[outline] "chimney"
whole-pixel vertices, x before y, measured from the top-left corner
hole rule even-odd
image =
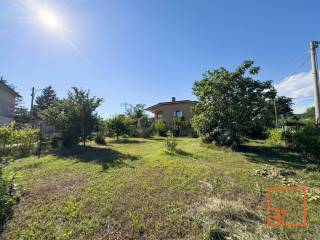
[[[174,97],[172,97],[172,102],[175,102],[176,100],[176,98]]]

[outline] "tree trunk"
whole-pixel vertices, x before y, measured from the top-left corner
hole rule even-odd
[[[82,134],[83,146],[86,147],[86,142],[85,131],[83,127],[82,130]]]

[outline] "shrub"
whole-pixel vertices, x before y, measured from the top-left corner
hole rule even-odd
[[[166,135],[167,127],[166,122],[162,119],[157,120],[154,124],[154,128],[159,136],[164,136]]]
[[[0,142],[1,148],[0,155],[4,156],[7,155],[16,155],[23,156],[28,155],[33,151],[35,147],[35,143],[39,140],[39,136],[40,132],[39,129],[29,129],[31,128],[23,129],[16,129],[15,126],[15,122],[13,122],[8,125],[0,128]]]
[[[175,136],[181,136],[183,134],[184,130],[190,129],[191,127],[191,125],[189,121],[187,120],[182,116],[183,117],[174,117],[173,120],[173,125],[172,129]]]
[[[106,121],[106,128],[107,136],[112,137],[116,137],[117,140],[119,140],[119,137],[122,136],[126,135],[130,133],[130,125],[128,120],[126,116],[121,114],[119,115],[117,115],[111,118]]]
[[[177,144],[176,139],[173,135],[171,131],[170,130],[167,132],[167,136],[164,143],[165,148],[166,152],[170,153],[174,153],[176,150],[176,148]]]
[[[302,152],[307,158],[307,159],[312,160],[320,161],[320,157],[319,159],[320,153],[320,125],[310,124],[296,131],[291,130],[287,130],[284,134],[284,139],[287,145],[291,148]]]
[[[0,164],[0,232],[2,232],[3,228],[3,226],[7,220],[11,212],[11,209],[14,203],[15,199],[14,200],[15,186],[14,181],[15,179],[15,175],[11,173],[7,176],[4,176],[2,169],[4,168]]]
[[[152,124],[152,123],[148,117],[149,116],[144,115],[138,119],[137,126],[137,130],[140,137],[147,137],[151,136],[153,131]]]
[[[284,144],[283,143],[283,130],[279,129],[270,129],[268,132],[268,140],[272,143],[278,145]]]
[[[61,143],[62,139],[60,134],[56,133],[52,134],[52,135],[50,139],[50,143],[52,148],[57,148],[61,146]]]
[[[96,144],[103,145],[107,144],[106,143],[104,136],[102,134],[98,133],[95,138],[95,140]]]

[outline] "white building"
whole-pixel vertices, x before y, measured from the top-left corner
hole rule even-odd
[[[13,119],[15,110],[15,98],[21,96],[16,92],[2,80],[2,77],[0,80],[0,125],[6,124],[10,122]]]

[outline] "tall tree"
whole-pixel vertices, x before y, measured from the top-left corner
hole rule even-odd
[[[121,114],[117,115],[115,115],[115,116],[107,120],[106,125],[108,133],[108,135],[113,136],[115,136],[118,141],[119,139],[119,137],[123,135],[128,134],[130,131],[130,126],[127,122],[127,119],[125,115]]]
[[[57,132],[61,134],[62,140],[64,146],[72,146],[78,144],[80,137],[85,147],[87,137],[92,133],[94,127],[98,120],[98,116],[96,110],[101,104],[103,100],[100,98],[95,97],[91,97],[89,91],[87,91],[73,87],[68,93],[68,97],[64,99],[56,101],[51,107],[41,112],[41,117],[46,121],[54,125]]]
[[[203,79],[194,83],[193,92],[197,97],[199,102],[195,105],[194,112],[195,114],[192,120],[192,126],[206,141],[221,145],[228,145],[236,149],[240,145],[243,139],[247,136],[253,122],[262,118],[267,104],[267,100],[275,97],[275,92],[270,81],[259,81],[252,78],[257,74],[260,68],[253,65],[254,61],[246,61],[233,72],[223,68],[207,72],[203,75]]]
[[[79,121],[79,126],[81,134],[81,138],[85,147],[87,137],[90,135],[93,130],[94,126],[98,120],[98,114],[94,111],[100,106],[102,102],[102,98],[90,97],[89,91],[87,91],[73,87],[71,92],[69,90],[68,97],[68,103],[74,113],[76,117]]]
[[[293,107],[292,109],[293,103],[292,98],[284,96],[280,96],[276,98],[276,106],[278,115],[282,116],[283,117],[287,117],[292,115],[293,113]]]
[[[15,114],[14,119],[16,123],[16,127],[19,128],[31,127],[31,116],[29,110],[25,107],[23,106],[22,101],[23,101],[22,97],[17,97],[15,101]]]
[[[36,112],[44,110],[50,108],[54,103],[57,99],[56,93],[52,86],[49,85],[49,86],[43,89],[41,95],[36,98],[35,101],[35,110]]]
[[[138,104],[134,105],[125,103],[123,104],[125,107],[125,115],[129,117],[137,120],[144,115],[145,115],[145,104]]]

